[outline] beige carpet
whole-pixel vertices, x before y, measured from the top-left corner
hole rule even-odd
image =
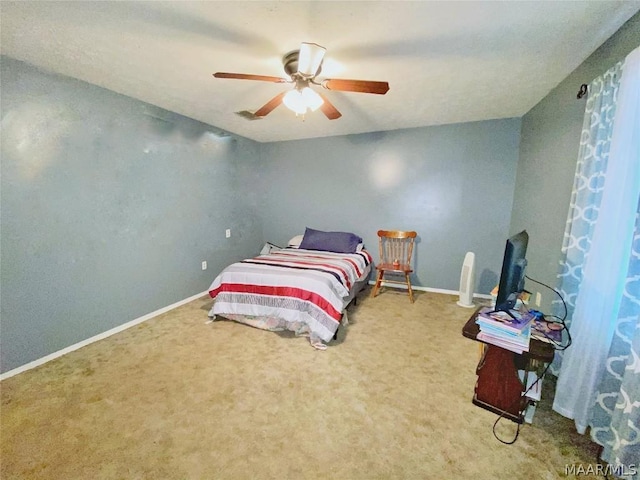
[[[1,473],[3,479],[388,479],[531,479],[565,478],[565,464],[595,465],[596,447],[574,431],[572,423],[550,410],[553,387],[548,380],[533,425],[524,425],[514,446],[500,444],[491,431],[496,416],[471,404],[479,345],[461,336],[461,328],[472,312],[456,306],[457,297],[416,291],[416,304],[410,304],[405,293],[388,289],[372,300],[367,289],[349,315],[351,324],[326,351],[315,351],[304,338],[258,330],[226,320],[205,325],[212,300],[204,297],[133,328],[2,382],[1,439]],[[506,439],[513,438],[515,424],[504,419],[497,431]]]

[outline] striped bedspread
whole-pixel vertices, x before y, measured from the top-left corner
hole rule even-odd
[[[289,322],[303,322],[309,326],[309,330],[323,340],[329,342],[338,328],[345,304],[344,300],[355,283],[363,276],[372,259],[368,251],[348,254],[287,248],[229,265],[217,276],[209,288],[209,295],[216,300],[211,311],[216,315],[233,314],[282,318]]]

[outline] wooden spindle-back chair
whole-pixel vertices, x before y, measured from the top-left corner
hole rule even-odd
[[[413,271],[411,265],[411,261],[415,239],[418,234],[414,231],[394,231],[380,230],[377,232],[379,239],[379,248],[380,262],[376,265],[377,273],[377,279],[371,296],[376,297],[382,282],[403,284],[407,286],[410,302],[414,302],[410,279],[410,275]],[[384,275],[401,276],[405,277],[402,281],[388,278]]]

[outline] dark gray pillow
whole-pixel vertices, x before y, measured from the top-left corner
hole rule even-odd
[[[299,248],[303,249],[327,251],[339,253],[356,253],[358,246],[362,241],[362,238],[352,233],[346,232],[327,232],[306,228],[304,236]]]

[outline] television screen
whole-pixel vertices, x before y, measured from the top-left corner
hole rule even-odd
[[[496,302],[495,310],[507,312],[515,307],[518,296],[518,294],[524,290],[524,279],[526,264],[526,253],[529,237],[527,231],[523,231],[507,239],[504,254]]]

